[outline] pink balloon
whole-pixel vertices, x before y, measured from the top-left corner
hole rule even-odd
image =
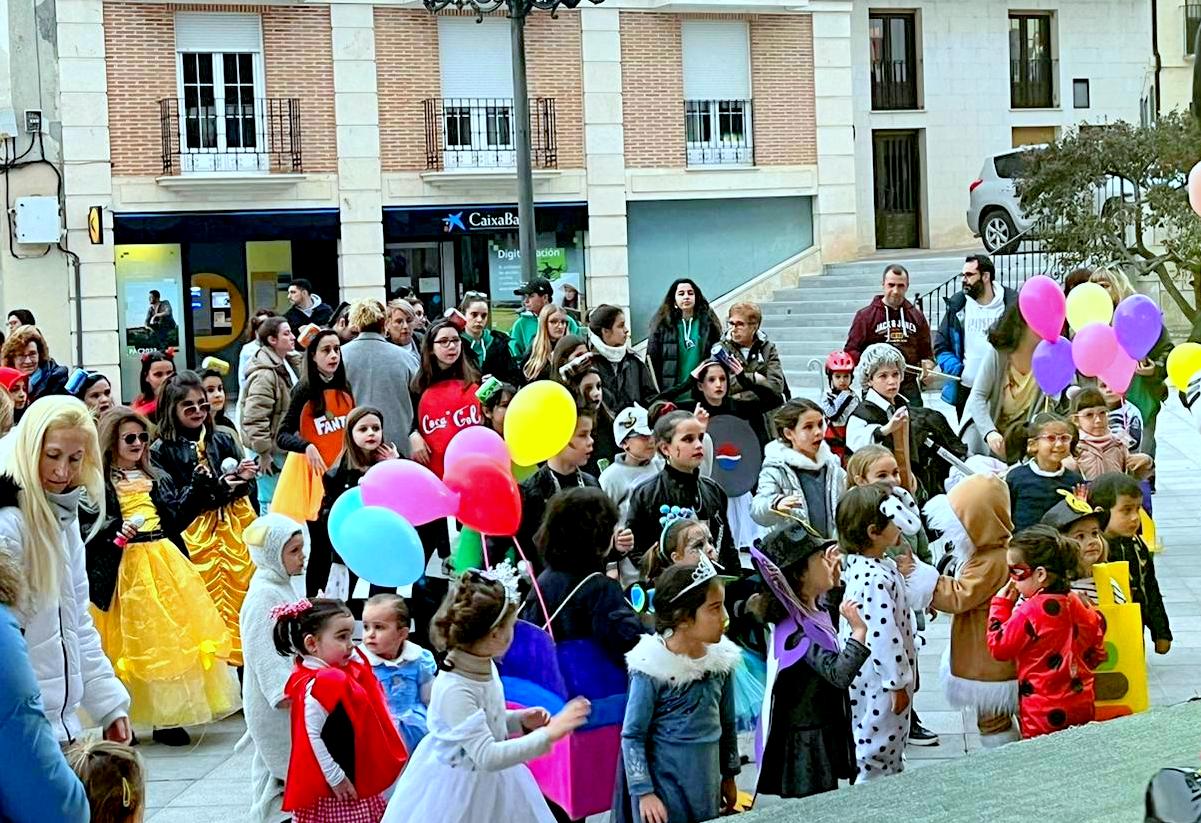
[[[1053,342],[1057,341],[1062,331],[1066,316],[1066,300],[1061,287],[1052,279],[1044,275],[1038,275],[1031,278],[1024,283],[1019,294],[1019,309],[1028,326],[1038,334],[1042,339]]]
[[[499,464],[508,471],[512,462],[508,448],[503,438],[488,426],[478,425],[466,428],[457,433],[446,448],[444,460],[445,469],[448,470],[464,457],[472,455],[483,456]]]
[[[458,495],[451,491],[429,468],[410,460],[386,460],[371,467],[363,477],[359,487],[362,491],[364,505],[385,507],[399,514],[414,525],[421,525],[438,519],[456,515],[459,503]]]
[[[1187,180],[1187,188],[1190,205],[1196,214],[1201,215],[1201,161],[1190,170]]]
[[[1079,330],[1072,342],[1072,350],[1073,360],[1078,371],[1086,376],[1095,377],[1108,368],[1119,352],[1119,348],[1116,336],[1111,326],[1099,323],[1090,323]]]
[[[1097,375],[1114,393],[1124,394],[1128,389],[1132,381],[1138,362],[1120,350],[1109,365]]]

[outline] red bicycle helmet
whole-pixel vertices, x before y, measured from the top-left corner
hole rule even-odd
[[[855,368],[855,363],[851,355],[846,352],[841,350],[837,350],[828,355],[825,362],[825,372],[830,373],[853,372]]]

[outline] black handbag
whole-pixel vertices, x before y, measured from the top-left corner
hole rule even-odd
[[[1164,768],[1154,775],[1148,785],[1145,798],[1146,811],[1145,816],[1146,823],[1201,823],[1201,773],[1194,769]]]

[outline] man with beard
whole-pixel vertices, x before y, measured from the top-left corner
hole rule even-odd
[[[962,291],[948,299],[945,313],[934,337],[933,347],[939,370],[947,374],[961,376],[960,382],[948,380],[942,391],[943,400],[955,406],[958,416],[962,420],[965,405],[979,365],[989,347],[987,337],[988,331],[1010,305],[1017,301],[1017,291],[995,283],[995,268],[989,256],[979,254],[966,257],[962,270]]]

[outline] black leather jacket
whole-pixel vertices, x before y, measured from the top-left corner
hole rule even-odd
[[[631,497],[627,522],[634,535],[635,546],[628,556],[635,565],[639,565],[646,552],[659,541],[661,530],[659,521],[661,505],[686,507],[696,510],[698,519],[708,522],[710,531],[718,550],[719,561],[729,574],[740,575],[741,565],[737,549],[734,545],[727,517],[728,498],[724,491],[711,479],[700,477],[699,472],[687,474],[667,465],[658,475],[636,487]]]
[[[228,433],[215,429],[209,434],[205,461],[212,474],[208,476],[196,472],[199,461],[195,442],[183,438],[170,441],[159,439],[151,447],[152,464],[166,474],[178,496],[178,521],[184,528],[203,512],[221,508],[240,497],[249,495],[253,504],[257,499],[257,486],[255,480],[232,488],[220,478],[221,466],[228,457],[240,463],[244,456],[242,449]]]

